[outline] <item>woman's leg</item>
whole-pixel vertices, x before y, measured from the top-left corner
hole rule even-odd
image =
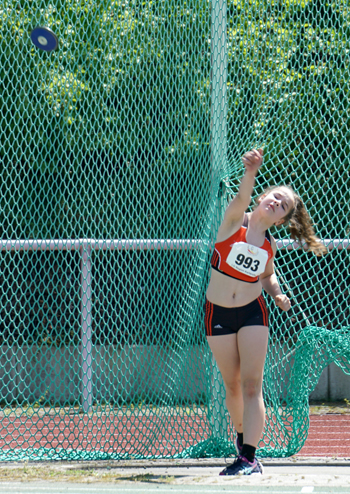
[[[207,336],[208,343],[221,373],[224,383],[226,391],[226,405],[234,426],[237,432],[243,432],[243,400],[240,376],[240,358],[237,345],[237,334],[230,334],[219,336]]]
[[[256,447],[260,441],[265,421],[265,410],[262,393],[262,385],[264,365],[266,356],[268,340],[268,328],[264,326],[247,326],[240,329],[237,334],[237,343],[240,360],[241,386],[243,395],[244,411],[243,417],[244,443]]]

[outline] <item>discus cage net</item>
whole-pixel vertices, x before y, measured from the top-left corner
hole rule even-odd
[[[350,8],[347,0],[199,0],[181,1],[41,0],[0,1],[1,90],[1,280],[0,357],[1,397],[0,424],[1,460],[143,458],[228,456],[234,454],[234,430],[226,412],[223,383],[204,338],[203,305],[213,243],[228,199],[235,193],[244,169],[240,157],[252,147],[264,146],[265,164],[257,179],[255,195],[271,184],[291,184],[303,200],[329,253],[321,259],[290,241],[285,230],[272,231],[279,246],[275,262],[282,287],[292,297],[292,309],[284,314],[268,298],[271,332],[264,381],[267,420],[258,455],[286,457],[300,450],[308,435],[308,397],[323,370],[331,361],[350,373],[349,306],[349,102]],[[29,34],[37,26],[49,26],[59,38],[58,49],[49,53],[32,45]]]

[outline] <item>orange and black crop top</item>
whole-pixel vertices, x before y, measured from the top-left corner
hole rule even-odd
[[[264,243],[262,247],[257,247],[246,242],[246,235],[248,227],[248,217],[245,213],[243,223],[240,229],[226,240],[216,243],[211,261],[212,268],[223,274],[242,281],[250,283],[255,283],[259,280],[259,275],[265,271],[267,263],[273,256],[273,251],[271,245],[270,233],[267,230]]]

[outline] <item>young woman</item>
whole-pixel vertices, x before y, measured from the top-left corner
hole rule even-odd
[[[278,226],[288,222],[292,238],[305,241],[309,249],[319,255],[323,254],[325,249],[315,236],[311,220],[301,200],[288,186],[276,186],[269,189],[258,198],[258,204],[252,213],[245,213],[250,204],[256,175],[263,161],[263,151],[260,149],[247,152],[242,159],[245,169],[238,193],[227,207],[222,224],[219,229],[212,259],[212,272],[206,295],[205,314],[205,323],[207,340],[222,375],[226,391],[226,405],[237,433],[236,446],[238,456],[234,463],[223,470],[220,475],[263,474],[262,464],[255,458],[255,452],[263,431],[265,419],[265,409],[262,394],[263,369],[266,356],[268,340],[268,313],[262,293],[262,288],[273,298],[277,306],[284,311],[288,311],[291,306],[289,298],[282,293],[274,271],[273,259],[276,253],[276,242],[267,230],[273,226]]]

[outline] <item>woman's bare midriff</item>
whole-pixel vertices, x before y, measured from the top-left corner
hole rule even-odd
[[[224,307],[239,307],[247,305],[259,297],[262,292],[262,286],[260,280],[256,283],[248,283],[232,278],[212,269],[211,278],[207,289],[206,296],[211,303]]]

